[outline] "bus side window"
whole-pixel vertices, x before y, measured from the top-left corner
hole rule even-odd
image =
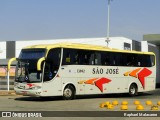
[[[115,54],[115,58],[116,64],[114,65],[118,66],[122,66],[122,54],[118,52],[116,53]]]
[[[74,57],[73,63],[78,65],[82,65],[84,63],[83,60],[83,53],[85,53],[81,50],[76,50],[74,53],[73,57]]]
[[[155,56],[153,55],[150,56],[151,61],[151,65],[154,66],[155,64]]]
[[[132,66],[132,55],[130,54],[126,54],[127,56],[127,64],[125,65],[129,66]]]
[[[85,61],[84,54],[85,54],[84,50],[72,49],[68,48],[70,49],[67,48],[64,48],[63,51],[63,58],[62,65],[75,65],[86,64],[84,63],[88,61]]]
[[[122,63],[121,61],[121,66],[126,66],[127,64],[127,58],[126,53],[121,53],[121,59]]]
[[[89,61],[89,65],[94,65],[94,54],[91,54]]]
[[[143,63],[142,66],[145,67],[143,66],[148,67],[152,67],[152,65],[151,56],[149,55],[142,55],[140,56],[144,59],[142,59]]]
[[[102,65],[101,60],[101,53],[100,52],[96,52],[94,57],[96,58],[94,58],[95,64],[96,65]]]
[[[74,56],[75,58],[74,57],[74,62],[75,64],[79,64],[79,53],[77,51]]]
[[[111,64],[110,61],[110,56],[108,55],[111,55],[107,52],[102,52],[101,55],[101,64],[104,65],[110,65]]]
[[[64,65],[68,65],[71,64],[71,50],[69,49],[63,49],[63,60],[62,64]]]
[[[128,54],[128,60],[127,58],[128,62],[127,60],[127,66],[137,66],[136,59],[134,54]]]
[[[89,51],[84,50],[84,52],[82,49],[81,54],[81,65],[89,65],[90,63],[91,58],[90,60],[91,57],[91,52]]]
[[[143,63],[144,60],[142,59],[146,59],[142,56],[144,55],[138,55],[138,67],[143,67],[145,63]]]
[[[65,61],[66,63],[70,63],[71,62],[70,53],[68,52],[66,56]]]
[[[110,54],[110,60],[109,58],[110,62],[110,65],[113,66],[115,65],[115,60],[114,53],[112,54]]]
[[[115,52],[115,53],[110,54],[110,58],[111,66],[120,66],[120,54]]]

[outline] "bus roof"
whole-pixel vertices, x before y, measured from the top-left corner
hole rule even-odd
[[[149,54],[156,55],[152,52],[145,52],[135,51],[123,50],[111,48],[104,46],[92,45],[86,44],[76,43],[62,42],[64,43],[49,44],[43,44],[28,46],[22,49],[33,49],[40,48],[44,49],[42,48],[49,50],[53,48],[69,48],[78,49],[91,50],[106,51],[119,52],[128,53],[143,54]]]

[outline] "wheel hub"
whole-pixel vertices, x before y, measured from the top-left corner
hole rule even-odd
[[[136,91],[134,87],[133,88],[132,87],[130,91],[132,95],[133,93],[134,95],[135,91]]]
[[[65,88],[64,95],[64,96],[69,97],[71,97],[72,93],[72,91],[71,90],[67,88],[66,90]]]

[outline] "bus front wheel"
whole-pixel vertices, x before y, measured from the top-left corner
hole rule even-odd
[[[129,90],[129,95],[132,96],[136,96],[138,93],[138,89],[137,85],[133,83],[133,84],[130,85]]]
[[[70,100],[74,99],[75,95],[75,90],[73,86],[71,85],[67,85],[64,90],[63,93],[63,99],[66,100]]]

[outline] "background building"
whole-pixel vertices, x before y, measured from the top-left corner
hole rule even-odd
[[[157,75],[156,73],[157,77],[156,75],[157,79],[157,82],[158,80],[157,85],[159,88],[160,86],[160,81],[159,83],[160,79],[160,73],[159,75],[160,69],[160,34],[147,34],[143,36],[143,41],[147,41],[149,46],[148,51],[151,51],[155,53],[156,55],[156,59],[157,63],[156,61],[157,67],[157,73],[156,71]],[[154,48],[153,46],[154,44]]]

